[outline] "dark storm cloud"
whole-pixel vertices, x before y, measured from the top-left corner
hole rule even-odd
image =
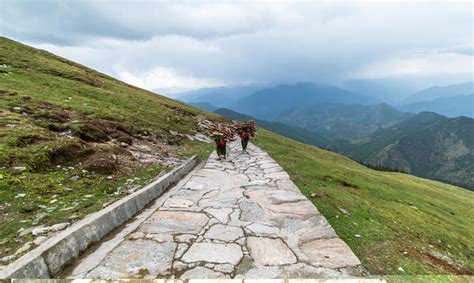
[[[194,6],[192,1],[176,1],[172,2],[154,1],[99,1],[81,0],[77,1],[51,0],[36,1],[28,0],[2,0],[2,27],[4,32],[14,37],[36,42],[72,45],[79,45],[91,39],[103,37],[127,40],[148,40],[155,36],[172,35],[179,35],[205,39],[236,34],[254,32],[267,24],[271,24],[272,19],[262,14],[242,13],[242,7],[223,5],[216,3],[205,3]],[[223,19],[226,24],[220,24]]]
[[[444,74],[454,77],[465,78],[472,74],[472,3],[346,3],[283,1],[268,2],[260,1],[205,1],[23,1],[1,0],[0,30],[3,35],[49,50],[140,86],[148,88],[166,87],[170,88],[179,87],[191,88],[224,84],[251,82],[277,83],[282,82],[311,81],[327,83],[339,83],[353,79],[371,79],[426,76],[438,77]]]

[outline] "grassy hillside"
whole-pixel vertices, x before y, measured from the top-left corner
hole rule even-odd
[[[0,37],[0,258],[15,253],[20,246],[25,248],[16,253],[16,258],[34,246],[31,242],[34,238],[30,233],[20,237],[21,229],[63,222],[72,222],[135,189],[161,172],[169,169],[191,155],[207,156],[212,145],[194,140],[193,136],[200,131],[199,121],[203,119],[219,119],[217,115],[201,111],[147,91],[131,86],[90,69],[47,52],[35,49],[5,38]],[[10,262],[11,258],[1,261],[0,265]]]
[[[474,221],[472,217],[474,210],[474,193],[454,186],[399,173],[375,171],[337,154],[287,139],[262,129],[254,142],[265,150],[283,167],[306,196],[313,202],[332,225],[340,237],[346,241],[360,259],[365,267],[373,274],[474,274]]]

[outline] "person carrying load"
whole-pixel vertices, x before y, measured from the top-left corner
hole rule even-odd
[[[243,152],[247,153],[247,146],[250,138],[250,134],[246,131],[244,130],[240,130],[238,133],[239,136],[241,140],[241,143]]]
[[[218,160],[222,160],[220,159],[222,158],[226,159],[226,147],[227,141],[223,135],[222,133],[216,131],[211,134],[211,135],[216,144],[216,150],[218,157],[217,161]]]

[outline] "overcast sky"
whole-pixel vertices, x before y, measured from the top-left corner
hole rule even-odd
[[[256,1],[97,1],[40,1],[0,0],[0,31],[2,35],[55,53],[86,65],[135,85],[149,89],[190,89],[211,86],[250,83],[283,83],[307,81],[340,85],[345,81],[357,79],[370,80],[374,79],[419,78],[434,84],[428,78],[446,77],[451,82],[473,80],[473,2],[455,3],[444,2],[414,3],[401,2],[397,3],[340,2]]]

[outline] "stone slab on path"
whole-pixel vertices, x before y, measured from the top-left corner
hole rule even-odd
[[[152,213],[131,233],[123,237],[122,241],[104,257],[93,263],[94,251],[83,257],[77,266],[88,266],[89,270],[73,266],[67,273],[61,275],[66,278],[114,279],[127,278],[145,279],[160,278],[243,278],[247,279],[270,278],[343,278],[361,275],[360,262],[345,242],[340,239],[330,225],[314,206],[298,189],[283,169],[263,151],[250,143],[247,153],[241,153],[239,142],[231,142],[228,146],[229,155],[226,160],[218,161],[214,151],[203,167],[195,172],[184,185],[162,197],[162,204]]]

